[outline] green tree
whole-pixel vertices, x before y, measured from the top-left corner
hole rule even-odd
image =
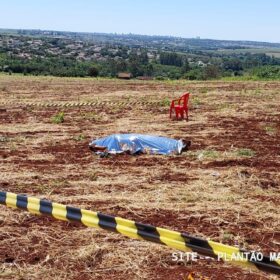
[[[204,79],[203,74],[203,70],[199,67],[197,68],[192,69],[184,75],[184,78],[190,80],[202,80]]]
[[[162,52],[160,55],[160,64],[165,65],[171,65],[181,67],[183,64],[183,60],[182,56],[174,52]]]
[[[97,67],[93,66],[91,66],[88,70],[88,75],[92,77],[97,77],[99,73],[99,71]]]
[[[205,80],[210,79],[216,79],[220,77],[221,76],[221,72],[218,66],[214,65],[207,65],[203,70],[203,77]]]
[[[243,70],[243,66],[241,60],[236,58],[233,58],[225,60],[223,64],[223,68],[227,71],[228,70],[235,71],[239,71]]]
[[[181,71],[182,69],[182,74],[184,74],[191,70],[191,68],[187,59],[183,62],[185,63],[182,65]]]

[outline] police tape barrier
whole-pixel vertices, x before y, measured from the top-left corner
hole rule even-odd
[[[12,106],[10,105],[17,106],[21,106],[42,107],[84,107],[89,106],[87,107],[100,106],[133,106],[137,105],[144,106],[165,106],[159,101],[133,101],[121,102],[115,101],[117,102],[111,101],[96,101],[94,102],[50,102],[46,103],[26,102],[20,103],[8,102],[0,103],[0,106]]]
[[[244,251],[238,248],[207,240],[191,236],[187,234],[169,230],[145,224],[139,223],[129,220],[100,213],[51,202],[47,200],[30,197],[23,195],[18,195],[13,193],[0,191],[0,203],[9,207],[26,210],[34,214],[44,214],[49,215],[57,219],[67,221],[74,221],[79,222],[88,227],[95,227],[119,233],[128,237],[133,238],[150,241],[183,251],[192,252],[222,260],[232,262],[248,268],[260,270],[276,274],[280,274],[280,260],[271,260],[269,256],[264,256],[260,253]]]

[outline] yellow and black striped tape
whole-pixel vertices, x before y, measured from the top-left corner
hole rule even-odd
[[[262,260],[252,260],[252,256],[256,252],[248,252],[238,248],[207,240],[191,236],[187,234],[169,230],[145,224],[139,223],[129,220],[100,213],[51,202],[47,200],[30,197],[23,195],[18,195],[13,193],[0,191],[0,203],[9,207],[18,208],[29,211],[34,214],[44,214],[49,215],[57,219],[67,221],[74,221],[79,222],[88,227],[96,227],[111,231],[117,232],[131,238],[145,240],[165,245],[169,247],[183,251],[192,251],[197,253],[215,258],[219,255],[222,260],[231,261],[233,254],[239,257],[231,262],[254,269],[258,269],[267,272],[276,274],[280,274],[280,261],[275,260],[273,261],[267,256],[263,256]]]
[[[43,107],[74,107],[95,106],[106,106],[104,105],[113,106],[126,106],[141,105],[146,106],[144,105],[150,106],[155,105],[162,106],[162,102],[154,101],[129,101],[125,102],[103,101],[98,101],[92,102],[94,101],[90,102],[50,102],[46,103],[38,102],[28,102],[20,103],[8,102],[0,103],[0,106],[8,106],[13,105],[18,106],[22,106]]]

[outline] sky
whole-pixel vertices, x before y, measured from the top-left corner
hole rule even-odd
[[[53,0],[2,0],[0,7],[0,28],[33,29],[69,31],[94,32],[155,35],[165,35],[189,38],[197,37],[214,39],[263,41],[280,43],[280,0],[274,0],[158,0]]]

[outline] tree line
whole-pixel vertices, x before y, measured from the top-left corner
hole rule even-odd
[[[133,50],[124,58],[120,56],[116,60],[113,56],[101,61],[79,61],[74,58],[52,57],[43,57],[20,58],[14,55],[8,55],[5,53],[0,54],[0,71],[11,73],[21,73],[25,75],[48,75],[64,77],[116,77],[119,72],[130,72],[134,77],[143,76],[147,76],[159,79],[177,79],[200,80],[217,79],[222,77],[226,77],[250,75],[260,78],[267,79],[280,79],[280,59],[263,54],[255,54],[247,53],[243,54],[221,55],[208,53],[207,57],[205,52],[196,53],[196,61],[193,63],[188,55],[175,52],[160,52],[158,59],[149,60],[146,49],[139,51]],[[201,60],[198,59],[201,54]]]

